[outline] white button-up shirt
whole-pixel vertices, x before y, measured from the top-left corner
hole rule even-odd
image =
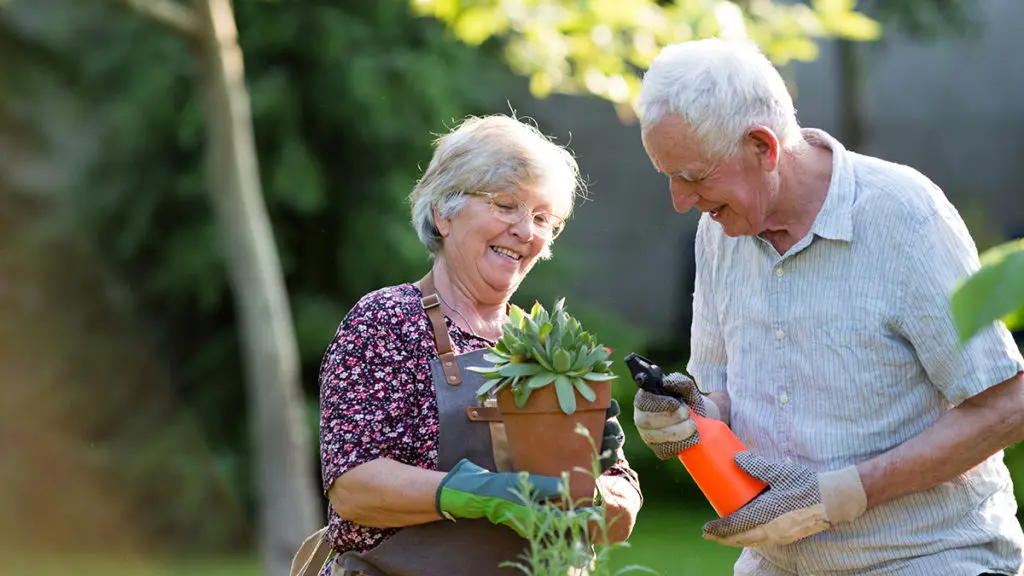
[[[978,268],[977,250],[960,216],[938,187],[914,169],[849,152],[823,131],[804,130],[805,139],[833,150],[833,173],[827,198],[808,235],[781,256],[761,237],[730,238],[707,214],[701,218],[696,239],[696,275],[691,358],[687,368],[703,391],[727,390],[731,397],[731,427],[750,450],[775,461],[791,460],[817,471],[833,470],[871,459],[922,432],[950,408],[1023,370],[1024,360],[1007,330],[1000,324],[981,333],[960,349],[948,301],[956,282]],[[951,482],[874,507],[857,520],[791,545],[744,550],[736,566],[736,574],[781,575],[893,574],[974,576],[985,571],[1016,574],[1024,561],[1024,535],[1018,522],[1011,481],[1000,452]]]

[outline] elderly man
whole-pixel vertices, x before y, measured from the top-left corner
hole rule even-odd
[[[708,39],[669,46],[655,60],[644,78],[640,101],[643,144],[656,169],[668,177],[672,203],[676,211],[701,210],[695,248],[696,266],[691,357],[687,368],[697,383],[678,373],[665,377],[671,398],[639,391],[633,404],[639,433],[660,458],[668,458],[700,440],[689,412],[725,421],[750,450],[735,457],[738,466],[770,487],[740,510],[704,525],[705,538],[744,548],[735,566],[735,575],[850,574],[950,575],[1021,574],[1024,540],[1002,449],[1024,438],[1024,361],[1005,327],[999,323],[960,347],[947,302],[954,285],[978,266],[977,250],[958,213],[935,184],[911,168],[850,152],[826,132],[798,127],[792,100],[778,72],[754,46]]]

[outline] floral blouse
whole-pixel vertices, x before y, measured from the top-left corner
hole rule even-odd
[[[430,321],[421,306],[422,293],[411,283],[379,289],[363,297],[346,315],[324,355],[320,369],[320,448],[324,494],[341,474],[361,464],[380,458],[385,458],[430,470],[437,470],[439,430],[439,418],[429,364],[436,354]],[[328,542],[339,552],[370,550],[397,532],[398,528],[381,529],[364,526],[343,519],[329,506]],[[464,331],[445,317],[456,355],[477,350],[493,343]],[[635,483],[635,474],[621,457],[605,474],[630,477]]]

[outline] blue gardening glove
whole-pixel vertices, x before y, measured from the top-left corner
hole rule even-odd
[[[727,545],[748,546],[785,545],[821,532],[836,524],[854,520],[866,511],[866,497],[856,465],[835,471],[816,473],[803,465],[771,462],[749,452],[739,452],[734,457],[736,464],[751,476],[768,484],[769,489],[732,514],[705,524],[703,531],[705,538]]]
[[[620,407],[616,400],[612,399],[609,407],[606,412],[606,421],[604,426],[603,437],[600,449],[600,471],[603,475],[616,461],[622,457],[621,449],[624,443],[625,436],[623,430],[616,417],[621,412]]]
[[[655,453],[662,460],[674,457],[681,451],[696,445],[699,441],[696,423],[690,416],[691,411],[699,416],[720,419],[719,412],[716,404],[701,393],[691,379],[677,372],[665,376],[663,382],[664,388],[669,394],[664,395],[654,394],[642,389],[638,390],[634,398],[634,420],[640,437]]]
[[[538,516],[530,513],[529,503],[517,494],[521,489],[519,477],[521,473],[509,472],[499,473],[489,471],[464,458],[443,478],[436,492],[435,503],[441,516],[453,520],[457,518],[475,519],[484,518],[495,524],[500,524],[510,527],[521,536],[525,537],[530,528],[530,519]],[[532,500],[536,502],[559,499],[562,495],[562,483],[559,478],[529,474],[528,478],[533,487]]]

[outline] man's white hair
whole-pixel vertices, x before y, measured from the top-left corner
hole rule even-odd
[[[570,213],[577,193],[583,191],[577,161],[567,149],[555,143],[533,126],[511,117],[499,114],[482,117],[469,117],[457,127],[435,141],[435,151],[430,163],[410,195],[412,220],[420,240],[433,256],[441,249],[442,238],[437,229],[433,210],[436,205],[441,218],[451,218],[460,212],[468,200],[467,194],[480,191],[499,192],[514,192],[523,188],[537,188],[567,198]],[[550,258],[550,243],[541,254],[541,258]]]
[[[752,127],[760,125],[771,129],[779,139],[783,148],[792,148],[801,138],[792,98],[781,76],[773,65],[754,44],[744,41],[726,41],[718,39],[703,39],[666,46],[654,60],[643,78],[638,105],[643,129],[655,126],[666,114],[677,114],[693,130],[706,157],[717,161],[729,158],[738,152],[743,138]]]

